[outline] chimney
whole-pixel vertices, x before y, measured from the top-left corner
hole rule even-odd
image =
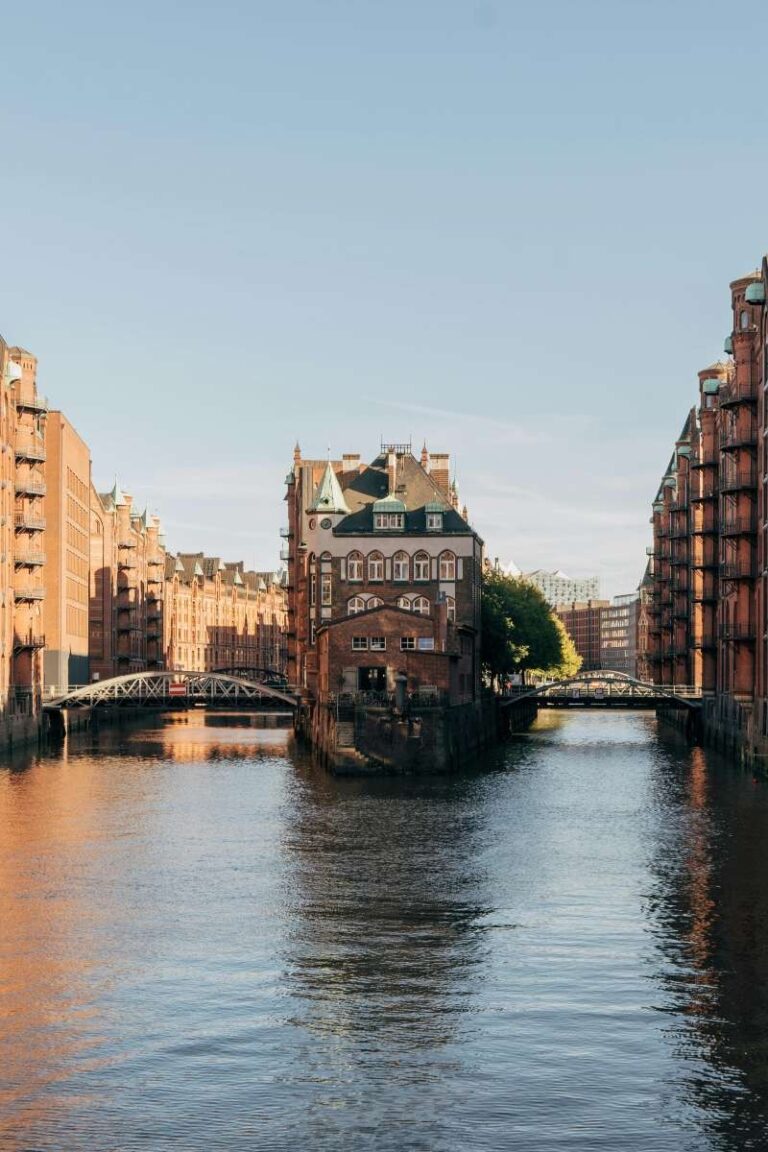
[[[429,453],[427,447],[426,442],[424,442],[421,452],[420,462],[425,471],[429,471],[429,464],[430,460]]]
[[[354,473],[358,473],[360,469],[360,454],[348,454],[344,453],[342,460],[342,470],[344,475]]]
[[[394,493],[396,486],[396,472],[397,458],[394,451],[388,451],[387,456],[388,493]]]
[[[430,453],[430,475],[440,490],[443,495],[449,502],[451,501],[450,480],[450,457],[448,453]]]
[[[435,619],[436,649],[441,652],[447,652],[448,623],[447,614],[447,604],[445,595],[441,593],[438,596],[435,606]]]

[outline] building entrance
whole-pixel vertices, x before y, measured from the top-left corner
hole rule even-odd
[[[382,692],[386,691],[386,668],[380,667],[358,667],[358,689],[361,691],[373,691]]]

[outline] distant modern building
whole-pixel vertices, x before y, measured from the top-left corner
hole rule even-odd
[[[639,598],[637,592],[615,597],[610,604],[602,609],[600,616],[600,669],[625,673],[633,677],[637,675],[637,659]]]
[[[521,578],[537,587],[552,607],[562,604],[598,600],[600,593],[598,576],[573,579],[560,570],[550,571],[539,569],[529,572],[521,572]]]
[[[601,600],[577,601],[556,606],[556,612],[568,631],[583,662],[582,667],[584,671],[604,670],[622,672],[632,676],[637,675],[639,597],[637,593],[615,597],[613,601]]]

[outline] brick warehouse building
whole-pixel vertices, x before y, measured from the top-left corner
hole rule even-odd
[[[479,699],[480,678],[479,649],[482,542],[459,511],[455,485],[451,485],[448,455],[423,452],[417,461],[409,444],[384,444],[372,463],[362,465],[360,455],[345,455],[341,461],[303,460],[297,445],[293,468],[287,477],[289,592],[288,676],[315,702],[329,693],[393,693],[398,676],[406,676],[408,691],[436,691],[449,704],[467,704]]]
[[[765,349],[768,332],[765,303],[768,292],[768,266],[764,259],[760,270],[730,284],[732,326],[724,344],[728,358],[698,372],[698,401],[687,415],[653,503],[653,553],[647,581],[650,591],[646,660],[655,681],[667,685],[693,684],[702,690],[705,736],[720,746],[742,752],[747,759],[768,759],[768,638],[765,631],[768,576],[766,465],[765,437],[767,422],[764,388],[767,382]]]

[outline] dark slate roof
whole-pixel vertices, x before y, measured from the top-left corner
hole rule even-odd
[[[442,532],[434,535],[474,535],[471,527],[451,505],[434,480],[411,454],[397,455],[397,462],[393,495],[403,502],[406,510],[404,534],[424,535],[426,531],[426,506],[439,504],[444,515]],[[334,527],[334,535],[351,535],[374,534],[372,504],[387,497],[390,492],[386,456],[382,453],[366,468],[341,479],[345,500],[352,511]]]

